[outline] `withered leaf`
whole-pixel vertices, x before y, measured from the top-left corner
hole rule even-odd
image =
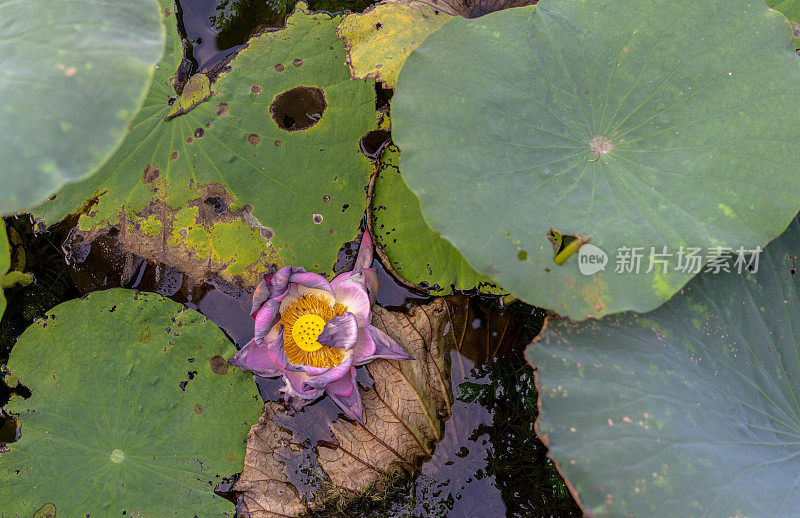
[[[414,308],[409,315],[374,307],[372,323],[400,343],[416,359],[405,361],[376,360],[367,367],[374,380],[374,387],[362,391],[364,425],[341,418],[330,425],[338,446],[320,445],[318,449],[318,461],[336,487],[358,492],[398,470],[412,471],[432,456],[434,444],[443,438],[444,423],[449,416],[453,400],[451,389],[449,351],[456,345],[445,299],[435,299],[431,304]]]
[[[282,406],[276,403],[269,402],[265,404],[263,412],[257,424],[253,425],[247,436],[247,447],[242,474],[230,490],[241,494],[250,518],[298,517],[306,514],[306,506],[302,503],[298,492],[289,482],[285,473],[284,464],[276,455],[277,451],[291,443],[293,438],[291,433],[278,425],[273,417],[282,411]]]

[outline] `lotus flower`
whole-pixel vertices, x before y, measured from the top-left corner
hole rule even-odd
[[[371,306],[377,294],[377,272],[371,267],[373,250],[370,235],[365,231],[353,271],[339,274],[329,283],[324,277],[297,267],[283,267],[273,276],[265,277],[254,293],[251,315],[255,318],[255,337],[227,362],[265,378],[282,376],[286,385],[280,390],[296,411],[327,393],[349,417],[362,422],[362,402],[356,383],[356,367],[378,358],[401,360],[413,359],[392,338],[371,324]]]

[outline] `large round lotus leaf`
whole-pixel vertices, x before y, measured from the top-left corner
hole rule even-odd
[[[426,220],[461,252],[470,264],[527,302],[579,319],[629,309],[652,310],[680,289],[696,272],[678,269],[678,247],[709,248],[763,245],[784,230],[800,206],[800,162],[797,158],[800,65],[785,18],[760,1],[738,0],[719,4],[689,0],[643,2],[636,0],[542,0],[537,6],[501,11],[471,21],[454,17],[410,55],[400,74],[392,108],[394,140],[402,150],[400,165],[407,183],[419,197]],[[579,273],[577,254],[560,266],[555,264],[547,230],[588,238],[609,257],[605,270],[586,275]],[[615,272],[620,247],[636,248],[642,256],[640,273]],[[672,255],[665,267],[648,261],[666,248]]]
[[[170,80],[181,62],[182,46],[173,18],[169,16],[168,53],[157,68],[152,90],[120,149],[95,177],[66,188],[34,214],[49,225],[82,208],[93,195],[98,197],[80,217],[78,225],[88,243],[111,226],[119,226],[118,238],[125,250],[176,267],[196,278],[213,272],[229,280],[240,275],[247,284],[256,285],[267,264],[294,264],[319,271],[330,269],[342,244],[356,237],[365,206],[365,191],[371,168],[368,160],[359,151],[358,140],[376,124],[373,81],[352,81],[345,61],[346,55],[334,29],[342,17],[310,13],[301,2],[282,30],[265,33],[250,40],[213,85],[202,73],[189,78],[178,100]]]
[[[219,480],[242,470],[247,430],[257,419],[262,404],[252,377],[227,367],[224,360],[236,351],[220,329],[200,315],[158,295],[117,289],[92,294],[85,300],[74,300],[61,304],[26,330],[12,350],[8,368],[33,393],[29,399],[13,398],[5,410],[19,414],[22,438],[0,457],[0,508],[15,515],[30,516],[47,502],[54,504],[59,516],[214,516],[233,515],[233,505],[212,492]]]
[[[4,128],[0,136],[0,157],[3,165],[0,169],[0,214],[11,214],[37,205],[67,182],[72,182],[91,175],[120,142],[127,124],[138,108],[152,76],[151,69],[161,55],[164,38],[155,0],[120,0],[104,5],[82,0],[26,0],[0,2],[0,117]]]
[[[484,293],[500,293],[504,291],[490,279],[477,273],[450,244],[429,228],[422,216],[418,200],[406,185],[398,167],[399,149],[391,144],[383,153],[375,181],[374,196],[372,200],[372,227],[376,245],[381,247],[397,275],[435,295],[448,295],[453,290],[469,290],[475,288]]]
[[[800,393],[800,282],[796,274],[800,252],[800,222],[794,221],[785,234],[766,248],[754,273],[701,274],[661,308],[641,316],[630,313],[575,325],[559,322],[550,327],[541,340],[527,349],[528,360],[537,367],[541,408],[537,431],[548,441],[551,454],[574,487],[587,512],[599,516],[796,516],[800,501]]]

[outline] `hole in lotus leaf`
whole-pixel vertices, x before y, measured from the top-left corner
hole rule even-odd
[[[319,88],[307,87],[297,87],[280,94],[275,98],[269,110],[275,123],[282,129],[289,131],[303,130],[313,126],[320,120],[324,111],[327,107],[323,91]]]
[[[252,93],[257,95],[262,93],[262,90],[260,86],[255,84],[251,86],[251,91]]]
[[[257,134],[250,134],[248,137],[248,142],[252,145],[254,146],[260,143],[261,139]]]
[[[196,130],[195,128],[194,134],[195,138],[201,138],[204,134],[204,129],[202,128],[197,128]]]
[[[377,30],[380,30],[382,28],[382,24],[379,22],[378,22],[374,24],[374,28]]]
[[[159,178],[160,174],[160,169],[154,164],[148,164],[145,169],[143,173],[143,179],[144,183],[150,184]]]
[[[284,71],[284,65],[282,64],[276,64],[275,67],[274,67],[277,72],[281,72]]]
[[[379,158],[382,151],[390,141],[390,135],[389,130],[381,129],[369,131],[361,138],[359,143],[361,152],[370,159],[375,159]]]
[[[323,216],[320,214],[314,214],[312,218],[314,223],[317,224],[321,224],[323,220]]]
[[[224,358],[220,355],[216,355],[211,357],[209,361],[211,370],[216,374],[221,375],[227,374],[228,370],[228,365]]]
[[[209,206],[212,207],[215,213],[220,214],[224,213],[227,209],[228,205],[222,197],[218,196],[209,196],[204,199],[204,203]]]
[[[342,208],[342,212],[344,212],[349,208],[350,204],[344,204]]]
[[[216,112],[218,116],[227,116],[228,114],[228,104],[226,103],[220,103],[217,107]]]
[[[293,65],[296,67],[298,67],[302,66],[303,62],[303,60],[299,58],[295,58],[293,61]]]

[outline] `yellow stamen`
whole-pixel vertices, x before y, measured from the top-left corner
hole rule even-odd
[[[342,315],[347,311],[347,307],[337,302],[333,306],[324,298],[314,294],[306,293],[292,303],[283,311],[279,325],[283,325],[284,350],[287,358],[292,365],[306,365],[324,368],[339,365],[344,357],[343,350],[322,345],[317,340],[326,323],[334,317]]]

